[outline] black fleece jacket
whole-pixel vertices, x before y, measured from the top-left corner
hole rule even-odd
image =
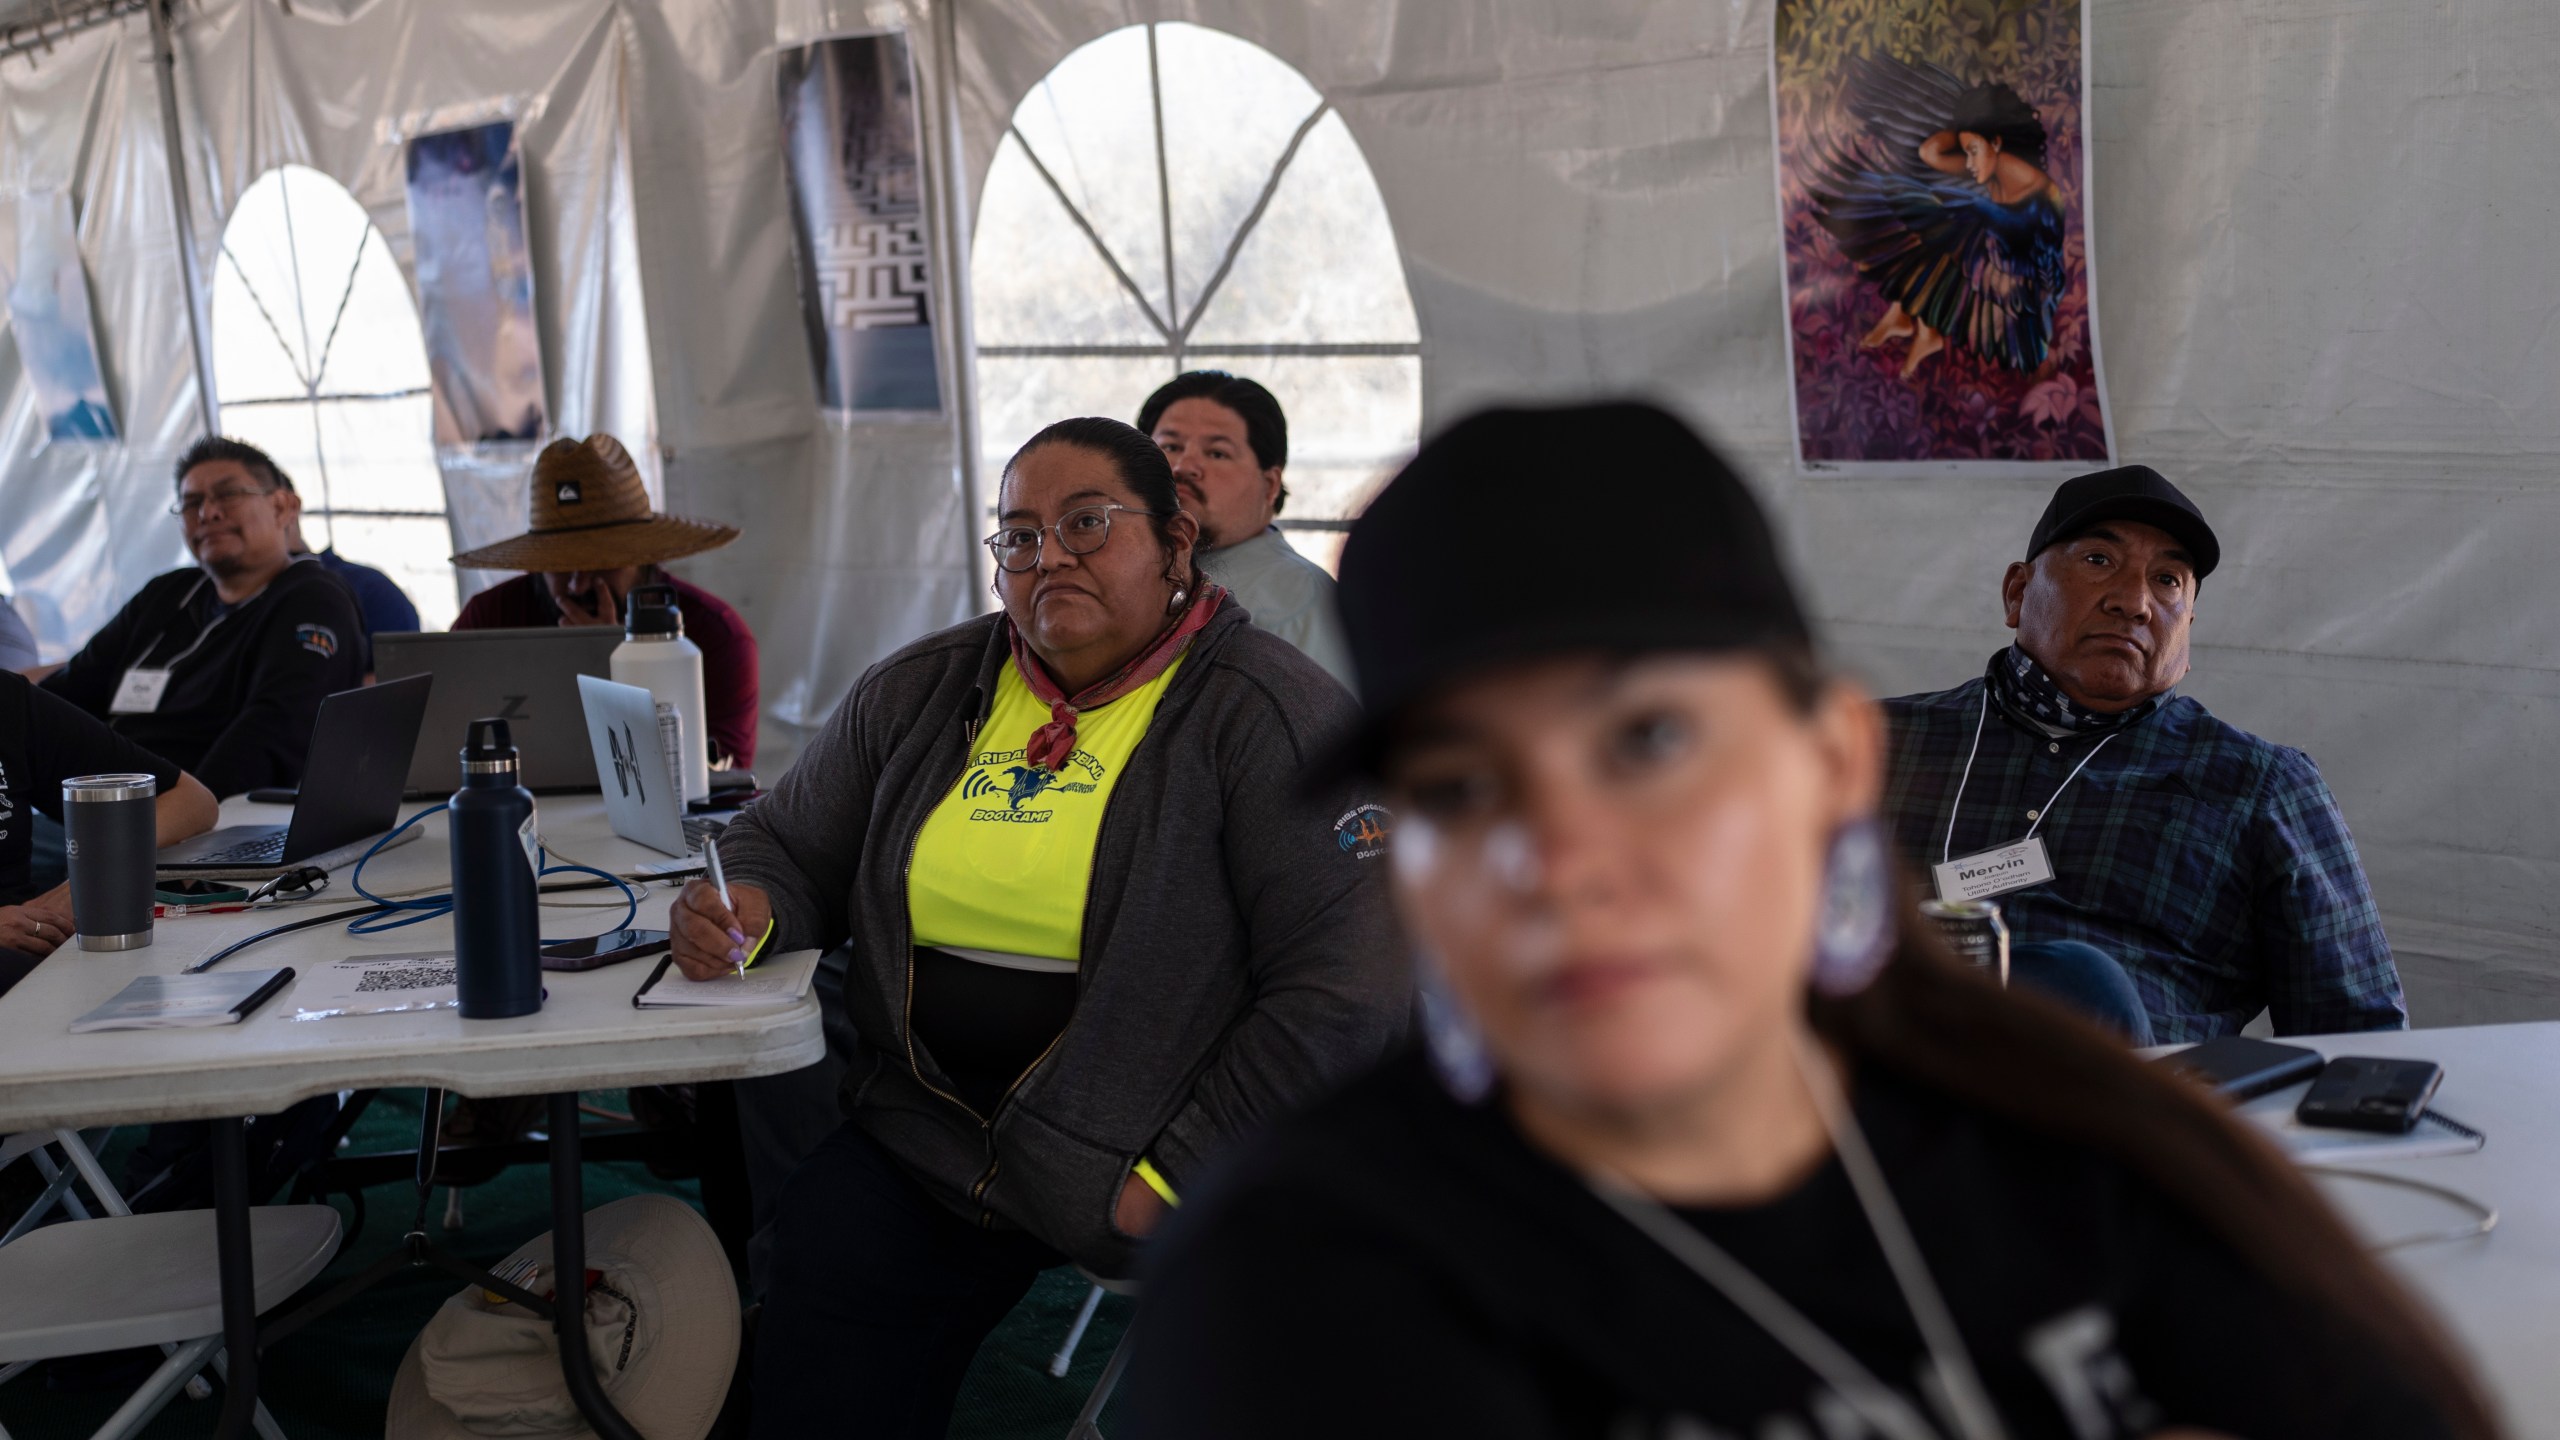
[[[1110,797],[1097,842],[1084,921],[1076,1007],[1061,1037],[987,1116],[965,1107],[909,1026],[912,943],[905,877],[922,824],[962,773],[1008,654],[1002,616],[987,616],[922,639],[870,669],[771,793],[728,829],[721,844],[728,875],[772,896],[779,947],[849,947],[845,1005],[857,1043],[841,1096],[847,1113],[951,1209],[986,1224],[1019,1226],[1100,1274],[1127,1274],[1134,1242],[1113,1225],[1114,1205],[1137,1157],[1149,1156],[1177,1190],[1196,1180],[1216,1153],[1381,1057],[1405,1030],[1410,982],[1387,897],[1382,812],[1349,790],[1312,796],[1300,787],[1303,766],[1356,720],[1355,702],[1323,670],[1229,603],[1196,638]]]

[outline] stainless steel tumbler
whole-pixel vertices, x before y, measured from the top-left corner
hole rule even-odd
[[[82,950],[117,951],[148,947],[153,941],[156,779],[149,774],[129,773],[77,777],[63,781],[63,816],[73,913]]]

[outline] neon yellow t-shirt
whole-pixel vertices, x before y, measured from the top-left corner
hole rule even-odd
[[[1099,828],[1111,793],[1180,664],[1180,659],[1143,687],[1078,717],[1076,749],[1060,772],[1045,775],[1027,764],[1023,746],[1050,715],[1009,660],[998,678],[996,698],[967,771],[928,818],[917,841],[908,874],[911,921],[916,944],[1078,962],[1081,933]]]

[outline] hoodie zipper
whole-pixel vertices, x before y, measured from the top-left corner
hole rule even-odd
[[[910,914],[901,1032],[911,1074],[920,1087],[955,1104],[984,1127],[989,1124],[988,1118],[979,1116],[964,1101],[925,1080],[916,1057],[912,1013],[915,985],[914,939]],[[993,702],[983,689],[977,692],[978,713],[963,722],[964,743],[959,770],[946,785],[946,790],[968,772],[973,758],[975,739]],[[920,844],[921,834],[932,813],[930,806],[909,837],[902,868],[899,894],[902,902],[908,891],[915,854]]]
[[[990,1132],[995,1118],[1018,1090],[1058,1047],[1067,1027],[1071,1026],[1085,989],[1086,952],[1091,951],[1090,934],[1080,936],[1076,997],[1059,1031],[1044,1049],[1003,1091],[988,1116],[981,1122]],[[1118,791],[1116,783],[1105,801],[1105,810],[1096,831],[1095,845],[1088,858],[1086,926],[1090,927],[1090,899],[1094,877],[1098,871],[1102,837],[1108,828]],[[983,1207],[983,1195],[1001,1169],[1001,1160],[991,1150],[989,1167],[972,1186],[970,1196],[972,1203],[982,1206],[978,1222],[981,1228],[988,1228],[994,1216]]]
[[[915,1057],[912,1017],[915,967],[911,921],[908,951],[904,1036],[911,1072],[923,1088],[948,1100],[979,1121],[982,1128],[990,1133],[989,1165],[968,1189],[971,1203],[980,1207],[977,1223],[981,1229],[990,1228],[995,1217],[984,1205],[983,1196],[1001,1170],[1001,1159],[993,1153],[991,1132],[994,1120],[1019,1089],[1056,1050],[1081,1003],[1086,986],[1087,953],[1092,951],[1090,898],[1100,856],[1118,798],[1117,784],[1105,801],[1105,807],[1088,860],[1087,887],[1088,907],[1080,940],[1077,998],[1059,1032],[1036,1058],[1003,1091],[987,1116],[981,1116],[963,1101],[925,1081]],[[966,723],[962,773],[966,772],[978,728],[992,708],[992,696],[981,699],[984,709],[978,719]],[[901,881],[903,893],[923,827],[921,823],[910,839]],[[1131,752],[1130,763],[1134,763],[1152,735],[1153,724]]]

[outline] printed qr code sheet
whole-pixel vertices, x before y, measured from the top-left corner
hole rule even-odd
[[[355,987],[355,993],[401,992],[453,986],[458,983],[454,964],[425,963],[367,969]]]
[[[286,1018],[302,1020],[451,1008],[458,1004],[456,963],[450,951],[351,956],[317,968],[298,983],[292,994],[293,1008]]]

